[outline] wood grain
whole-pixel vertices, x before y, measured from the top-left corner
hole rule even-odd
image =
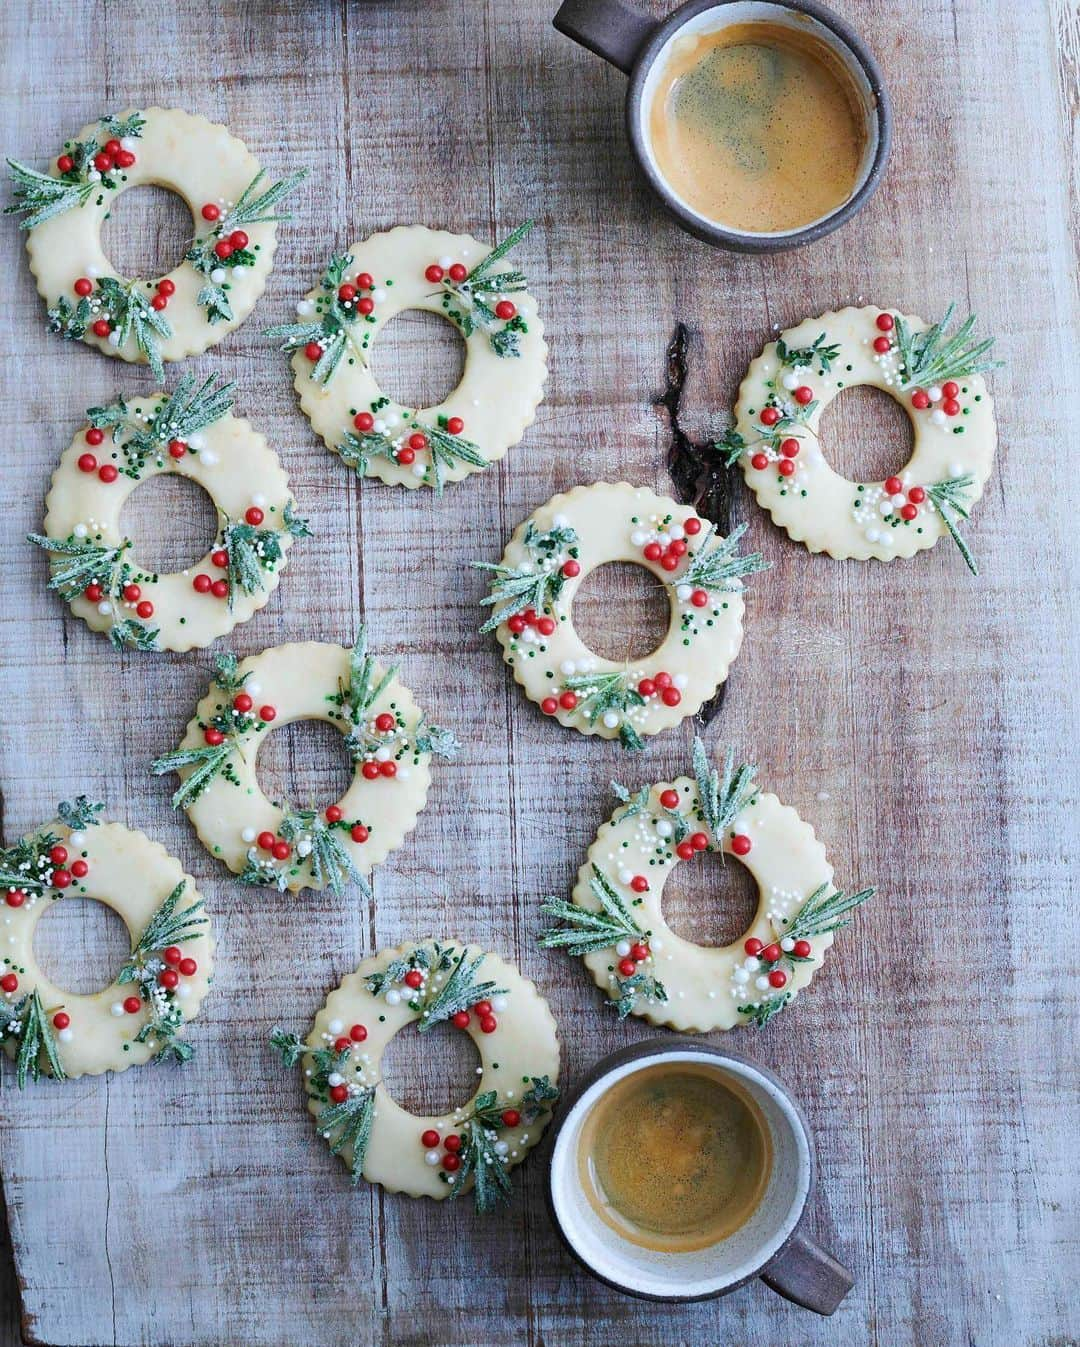
[[[361,616],[423,704],[467,741],[463,759],[441,770],[415,835],[377,874],[374,906],[245,892],[213,865],[145,763],[177,738],[207,680],[207,656],[117,657],[45,593],[45,567],[21,538],[39,523],[49,473],[88,405],[146,377],[49,337],[13,223],[0,230],[6,289],[0,422],[5,455],[0,772],[9,840],[48,816],[58,798],[85,790],[166,844],[198,878],[218,922],[218,984],[194,1033],[200,1056],[183,1073],[140,1071],[18,1093],[0,1072],[0,1158],[28,1341],[51,1344],[496,1344],[827,1343],[834,1347],[1063,1347],[1080,1339],[1075,1280],[1076,797],[1076,475],[1069,466],[1078,406],[1074,216],[1077,14],[1061,0],[918,0],[902,9],[835,0],[880,56],[898,109],[894,156],[882,191],[850,227],[798,253],[765,260],[722,255],[678,232],[636,178],[620,125],[623,80],[550,29],[554,0],[225,1],[147,0],[136,9],[96,0],[14,0],[0,9],[4,149],[36,165],[91,116],[126,105],[175,104],[224,122],[274,170],[313,168],[254,319],[191,368],[238,379],[238,407],[276,444],[318,537],[296,550],[274,600],[228,644],[242,656],[288,639],[351,640]],[[676,321],[692,332],[684,420],[695,437],[718,425],[747,364],[776,326],[864,297],[932,317],[953,297],[999,336],[1009,366],[994,378],[1002,452],[971,532],[984,577],[975,583],[946,544],[908,564],[832,563],[788,542],[736,487],[732,512],[774,565],[751,586],[744,645],[709,741],[734,742],[760,763],[763,780],[818,828],[843,881],[879,883],[881,894],[844,936],[811,991],[761,1035],[736,1040],[791,1081],[815,1127],[822,1174],[811,1232],[855,1270],[859,1284],[832,1321],[817,1321],[755,1284],[722,1301],[678,1309],[640,1305],[586,1281],[560,1249],[543,1210],[544,1148],[523,1168],[513,1206],[496,1218],[349,1188],[265,1046],[274,1022],[304,1030],[330,988],[370,950],[425,932],[455,934],[511,956],[548,994],[562,1030],[568,1081],[605,1050],[648,1036],[644,1024],[617,1025],[578,966],[534,947],[537,896],[568,891],[584,851],[609,811],[608,779],[657,780],[683,767],[693,727],[659,737],[637,761],[545,722],[509,680],[492,641],[476,635],[481,581],[466,563],[496,557],[513,526],[552,493],[589,480],[627,478],[666,490],[667,418],[653,407]],[[496,238],[529,214],[540,226],[522,250],[549,328],[552,376],[536,425],[495,471],[451,490],[444,501],[352,481],[313,438],[261,327],[287,317],[331,250],[377,229],[413,220]],[[670,910],[699,939],[735,933],[749,895],[707,862]],[[843,395],[829,424],[839,462],[870,464],[881,451],[872,402]],[[326,771],[303,732],[291,731],[274,764],[300,787]],[[0,1347],[17,1341],[14,1281],[0,1252]],[[413,1058],[406,1096],[432,1070]]]

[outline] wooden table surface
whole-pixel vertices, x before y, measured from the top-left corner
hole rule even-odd
[[[177,105],[226,123],[274,171],[310,167],[267,294],[244,328],[188,367],[237,379],[238,406],[277,447],[318,536],[296,550],[273,601],[225,644],[243,655],[292,639],[351,640],[361,617],[425,706],[466,740],[462,759],[441,769],[417,830],[377,873],[374,904],[243,890],[210,860],[146,762],[176,740],[207,680],[210,655],[118,656],[45,592],[45,564],[28,545],[54,463],[93,401],[149,386],[146,374],[49,337],[13,221],[0,228],[7,292],[0,422],[7,487],[0,540],[3,824],[9,842],[78,791],[108,799],[111,815],[160,839],[200,880],[220,937],[217,985],[193,1031],[194,1064],[15,1090],[11,1070],[0,1071],[0,1157],[27,1341],[52,1344],[555,1344],[689,1343],[1061,1347],[1080,1338],[1076,1210],[1076,711],[1075,442],[1078,422],[1075,153],[1079,19],[1063,0],[918,0],[905,7],[836,2],[879,54],[896,103],[895,147],[883,190],[852,225],[808,249],[764,261],[715,253],[669,224],[636,176],[621,128],[622,78],[551,30],[555,0],[221,1],[10,0],[0,14],[4,150],[36,166],[91,117],[126,106]],[[723,424],[746,364],[779,324],[862,299],[936,317],[953,298],[999,338],[1000,458],[970,532],[984,574],[973,581],[949,544],[897,565],[838,563],[790,543],[734,482],[731,510],[774,567],[751,583],[744,645],[707,738],[756,759],[762,780],[818,828],[843,882],[880,886],[807,995],[766,1030],[725,1039],[786,1075],[808,1112],[817,1136],[822,1184],[810,1225],[857,1273],[858,1286],[832,1321],[815,1320],[755,1284],[719,1301],[680,1309],[639,1304],[590,1282],[559,1248],[543,1209],[544,1147],[519,1172],[513,1206],[493,1216],[349,1187],[266,1046],[273,1023],[305,1031],[326,994],[367,952],[417,934],[453,934],[507,954],[542,986],[561,1024],[566,1083],[604,1051],[648,1036],[643,1022],[617,1023],[578,964],[535,947],[538,896],[564,893],[610,803],[608,780],[657,781],[684,767],[694,726],[662,735],[636,760],[544,721],[509,679],[492,640],[476,634],[482,582],[466,563],[496,557],[513,526],[557,489],[620,477],[670,490],[664,349],[680,320],[691,334],[683,424],[697,439]],[[262,327],[288,317],[330,253],[381,227],[417,221],[494,239],[530,215],[539,226],[520,251],[549,330],[551,378],[535,427],[498,467],[436,499],[352,480],[312,435]],[[880,478],[906,459],[905,419],[881,396],[849,391],[826,416],[831,459],[851,475]],[[677,885],[668,914],[690,937],[717,943],[738,934],[751,907],[750,886],[710,861]],[[72,902],[51,915],[41,938],[75,990],[104,985],[124,950],[114,931]],[[213,525],[159,481],[130,511],[141,554],[197,556]],[[344,771],[337,740],[295,727],[272,738],[260,766],[298,795],[332,790]],[[398,322],[382,342],[375,369],[417,398],[452,369],[453,352],[431,326]],[[186,226],[130,197],[107,238],[120,266],[171,266]],[[404,1043],[391,1075],[405,1104],[468,1094],[469,1063],[448,1036],[424,1059]],[[588,631],[616,652],[656,629],[640,581],[619,575],[584,606]],[[19,1310],[7,1254],[0,1252],[0,1345],[17,1342]]]

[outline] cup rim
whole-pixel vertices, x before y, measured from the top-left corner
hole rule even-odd
[[[562,1101],[552,1133],[545,1187],[545,1197],[549,1217],[561,1242],[576,1263],[598,1281],[623,1295],[655,1303],[695,1303],[719,1298],[758,1278],[783,1255],[799,1231],[816,1190],[817,1166],[813,1136],[804,1112],[784,1081],[766,1066],[738,1052],[685,1036],[672,1038],[654,1038],[622,1048],[596,1061]],[[583,1096],[605,1077],[640,1059],[660,1058],[684,1053],[693,1053],[737,1063],[769,1084],[782,1096],[801,1129],[806,1146],[808,1173],[802,1204],[789,1232],[780,1245],[752,1271],[715,1289],[696,1294],[657,1294],[630,1287],[601,1273],[571,1240],[562,1223],[555,1205],[555,1151],[564,1128]]]
[[[688,0],[657,25],[637,53],[629,79],[625,104],[626,130],[638,165],[664,207],[688,233],[708,243],[731,251],[756,254],[781,252],[816,241],[839,228],[866,205],[880,185],[891,147],[893,117],[891,103],[880,66],[862,37],[845,19],[816,0],[765,0],[778,7],[807,15],[828,29],[838,38],[861,68],[874,97],[878,136],[874,157],[861,183],[852,196],[832,213],[798,230],[777,234],[743,232],[712,224],[683,205],[654,165],[645,146],[639,113],[645,81],[657,58],[672,36],[692,18],[711,9],[720,9],[741,0]]]

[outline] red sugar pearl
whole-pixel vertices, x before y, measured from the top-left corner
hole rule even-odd
[[[788,975],[784,970],[778,969],[773,969],[768,975],[769,984],[774,988],[781,988],[785,986],[788,980]]]
[[[442,1165],[445,1171],[450,1172],[456,1172],[459,1168],[461,1163],[460,1156],[452,1152],[445,1154],[442,1161]]]
[[[227,240],[222,240],[214,245],[214,251],[217,257],[222,260],[227,260],[232,254],[234,250],[233,245]]]
[[[925,489],[919,486],[914,486],[908,492],[908,497],[911,502],[916,504],[920,504],[924,502],[926,495]]]
[[[379,771],[381,776],[388,778],[396,777],[397,769],[396,763],[392,761],[384,761],[379,764]]]
[[[77,461],[77,465],[80,471],[88,474],[94,472],[98,466],[96,457],[93,454],[87,453],[80,455]]]
[[[515,614],[508,619],[507,625],[510,631],[514,634],[521,634],[525,631],[527,624],[524,618],[521,614]]]
[[[777,942],[772,942],[763,949],[761,953],[762,959],[767,962],[774,962],[780,959],[782,952],[781,946]]]
[[[348,1050],[352,1047],[350,1041],[346,1036],[341,1036],[336,1039],[334,1043],[334,1049],[337,1054]]]
[[[173,966],[178,965],[182,957],[182,952],[180,948],[176,946],[170,946],[163,952],[163,958],[166,964]]]
[[[338,805],[330,805],[325,811],[325,817],[328,822],[332,823],[336,823],[341,821],[343,817],[343,811]]]
[[[0,978],[0,988],[5,992],[11,993],[17,990],[19,984],[17,975],[13,973],[9,973]]]
[[[481,1017],[492,1014],[492,1006],[489,1000],[480,1000],[473,1004],[472,1011]]]
[[[371,761],[365,761],[361,769],[362,775],[366,780],[374,780],[378,778],[379,774],[379,766],[377,762]]]
[[[109,322],[104,319],[97,319],[92,325],[93,334],[101,338],[107,337],[111,330]]]
[[[254,526],[260,525],[263,521],[265,516],[263,510],[256,506],[251,506],[245,512],[245,519],[248,524]]]
[[[227,550],[223,549],[217,549],[211,555],[211,560],[214,565],[220,568],[226,568],[229,563],[229,556]]]
[[[462,433],[464,429],[464,422],[462,418],[454,416],[448,419],[446,429],[451,435],[458,435]]]
[[[561,569],[563,576],[567,578],[575,578],[580,574],[581,568],[579,563],[575,560],[571,558],[564,563]]]
[[[52,1024],[59,1032],[68,1029],[71,1022],[70,1017],[66,1012],[60,1011],[53,1018]]]
[[[410,435],[407,445],[415,451],[421,451],[427,448],[428,443],[426,437],[421,433],[417,432]]]
[[[367,432],[371,431],[374,425],[374,416],[369,412],[360,412],[354,418],[353,424],[356,429],[362,432]]]
[[[201,216],[210,223],[216,221],[220,218],[221,212],[220,208],[214,203],[205,203],[201,209]]]
[[[158,980],[160,985],[170,990],[175,989],[179,983],[179,975],[177,971],[170,968],[165,968],[159,975]]]
[[[229,236],[229,240],[234,250],[242,250],[248,247],[249,239],[248,235],[242,230],[236,230]]]
[[[888,332],[893,330],[895,324],[893,316],[887,312],[879,314],[875,321],[878,329],[883,332]]]
[[[663,554],[663,550],[658,542],[651,542],[643,547],[643,555],[647,560],[654,561],[660,560]]]
[[[944,398],[949,399],[954,399],[958,397],[960,390],[959,384],[951,380],[946,382],[942,386],[942,393]]]
[[[89,278],[81,277],[74,282],[73,288],[75,293],[81,297],[88,297],[93,291],[93,283]]]
[[[798,455],[800,447],[798,439],[790,437],[783,440],[780,445],[780,453],[785,457],[792,458]]]
[[[695,536],[701,531],[702,525],[701,520],[694,516],[690,516],[683,524],[684,532],[690,536]]]
[[[436,264],[430,264],[425,271],[425,276],[428,281],[434,284],[441,282],[444,276],[444,271],[442,267]]]
[[[142,1004],[140,998],[136,996],[129,996],[123,1002],[123,1008],[127,1014],[135,1014],[139,1012]]]
[[[676,847],[676,853],[679,858],[685,860],[691,859],[695,854],[694,847],[687,841],[679,843]]]
[[[918,513],[917,507],[912,504],[906,504],[900,508],[899,513],[903,519],[910,522],[916,518]]]
[[[470,1017],[468,1013],[464,1011],[458,1011],[451,1017],[451,1021],[454,1027],[461,1029],[467,1028],[470,1022]]]
[[[276,839],[273,833],[269,831],[263,831],[258,835],[257,842],[260,849],[268,851],[272,850]]]
[[[537,630],[541,635],[548,636],[552,635],[556,628],[556,622],[550,617],[546,616],[538,619],[536,625]]]
[[[891,348],[891,340],[885,336],[880,336],[874,340],[873,345],[875,351],[880,354],[887,353]]]
[[[576,708],[578,703],[577,695],[572,690],[567,690],[560,695],[559,702],[563,709],[572,710]]]
[[[923,390],[916,390],[912,395],[911,401],[913,407],[919,410],[924,410],[929,407],[930,403],[929,395]]]
[[[193,976],[196,972],[198,966],[196,960],[190,957],[185,957],[180,962],[178,966],[180,972],[183,976],[188,977]]]
[[[504,1110],[501,1116],[501,1120],[506,1127],[513,1128],[518,1126],[521,1121],[521,1115],[519,1111],[513,1108]]]
[[[137,584],[132,583],[124,586],[123,591],[123,596],[126,601],[131,602],[137,601],[141,596],[141,587]]]
[[[141,619],[148,619],[152,617],[154,613],[154,606],[152,602],[148,600],[143,600],[136,605],[136,615]]]
[[[233,700],[233,709],[243,714],[250,712],[253,705],[253,700],[249,694],[241,692]]]
[[[70,868],[73,876],[77,878],[83,878],[88,874],[89,867],[86,861],[79,859],[72,863]]]
[[[406,973],[404,980],[406,985],[415,990],[420,988],[423,984],[423,976],[420,970],[414,969]]]
[[[111,157],[115,157],[122,149],[121,142],[117,139],[113,138],[106,142],[102,150]]]
[[[681,693],[678,688],[670,687],[662,690],[661,694],[661,698],[664,704],[669,707],[677,706],[681,701]]]
[[[763,470],[768,466],[769,460],[766,454],[762,452],[757,452],[752,456],[751,461],[752,466],[757,470]]]
[[[22,890],[8,890],[6,897],[6,902],[9,907],[17,908],[23,905],[26,899],[26,895]]]
[[[708,838],[706,834],[701,832],[694,832],[688,840],[695,851],[702,851],[707,849],[708,845]]]
[[[94,156],[93,161],[95,167],[99,172],[104,173],[108,172],[113,166],[112,156],[104,151],[100,151]]]
[[[431,1150],[439,1144],[440,1138],[439,1133],[432,1129],[428,1129],[421,1134],[420,1141],[425,1150]]]
[[[209,727],[204,732],[204,739],[207,744],[211,746],[219,746],[224,740],[224,734],[221,730],[214,727]]]
[[[813,399],[813,391],[811,387],[804,385],[795,388],[793,395],[795,401],[801,405],[808,405]]]
[[[136,156],[131,152],[121,148],[115,155],[115,162],[118,168],[125,169],[131,167],[136,161]]]
[[[291,848],[290,844],[282,839],[275,842],[271,850],[273,857],[278,860],[283,860],[288,859],[291,854]]]
[[[709,599],[707,591],[700,589],[696,589],[691,593],[690,601],[693,606],[700,608],[707,606]]]
[[[110,484],[116,481],[119,474],[117,468],[111,464],[104,464],[98,471],[98,477],[103,483]]]
[[[660,803],[664,808],[669,810],[674,809],[678,806],[679,800],[678,793],[673,789],[667,789],[660,794]]]
[[[467,268],[462,263],[455,263],[449,269],[448,273],[451,280],[458,283],[465,280],[468,274]]]
[[[227,597],[229,590],[228,582],[223,579],[217,579],[212,582],[211,587],[211,591],[214,596],[218,598],[223,598]]]
[[[633,975],[636,970],[636,962],[632,959],[628,957],[620,960],[618,964],[618,970],[623,976],[628,977]]]
[[[810,956],[811,952],[811,945],[809,941],[804,939],[795,941],[792,953],[801,958],[806,958]]]
[[[178,460],[184,457],[187,452],[188,447],[186,443],[180,440],[171,440],[168,446],[168,452],[171,457]]]
[[[657,689],[654,680],[646,678],[640,681],[637,689],[640,695],[646,698],[655,695]]]
[[[350,837],[356,843],[361,844],[367,842],[369,835],[369,830],[364,824],[356,824],[350,830]]]
[[[648,958],[650,953],[649,946],[642,942],[637,942],[632,945],[630,953],[632,958],[638,963],[642,962]]]
[[[411,465],[415,459],[415,450],[407,446],[400,449],[397,453],[397,460],[400,464],[407,465]]]
[[[70,155],[64,154],[57,159],[57,168],[59,172],[64,173],[70,172],[74,167],[74,161]]]
[[[383,733],[388,732],[394,729],[396,725],[396,721],[394,716],[387,712],[379,714],[375,720],[375,725],[378,730]]]
[[[175,292],[175,284],[170,278],[164,278],[157,282],[156,287],[157,292],[167,298],[172,296]]]
[[[557,712],[558,706],[558,702],[556,698],[552,697],[547,697],[541,703],[541,710],[547,715],[553,715]]]
[[[84,591],[84,597],[91,602],[96,602],[100,601],[103,595],[103,590],[101,585],[97,583],[91,583]]]
[[[259,716],[262,721],[267,722],[272,722],[276,717],[277,712],[275,707],[271,705],[265,705],[259,708]]]
[[[893,495],[900,493],[904,489],[900,477],[892,476],[883,483],[886,494]]]
[[[679,556],[671,552],[667,552],[661,557],[660,562],[661,567],[666,571],[673,571],[677,569],[680,561]]]
[[[742,834],[736,834],[731,840],[730,846],[733,853],[738,856],[744,856],[748,854],[752,848],[752,842],[748,835]]]
[[[368,1032],[365,1026],[361,1024],[355,1024],[350,1027],[349,1036],[353,1042],[362,1042],[366,1040]]]
[[[329,1091],[329,1097],[335,1103],[343,1103],[348,1097],[348,1090],[345,1084],[340,1084],[332,1087]]]
[[[793,475],[795,471],[795,463],[789,458],[784,458],[779,461],[777,466],[779,474],[784,477],[789,477]]]
[[[498,303],[495,308],[496,317],[502,320],[511,320],[517,313],[516,307],[510,300],[503,300]]]
[[[681,557],[686,553],[688,547],[684,539],[674,539],[669,543],[668,550],[671,554]]]
[[[766,426],[774,426],[780,419],[780,413],[778,409],[774,407],[765,407],[761,412],[760,417],[761,423]]]
[[[304,354],[309,361],[316,362],[320,359],[323,353],[322,347],[316,341],[312,341],[307,343],[304,349]]]
[[[356,278],[356,284],[359,289],[365,289],[369,290],[373,288],[374,282],[372,275],[366,272],[360,272]]]
[[[942,404],[942,409],[946,415],[951,417],[958,415],[961,409],[959,401],[954,398],[946,398]]]
[[[52,886],[59,889],[65,889],[71,884],[71,875],[66,869],[55,869],[52,875]]]
[[[369,297],[364,297],[357,301],[356,306],[359,313],[366,316],[371,314],[375,307],[374,300]]]
[[[151,300],[151,307],[156,311],[163,311],[167,306],[168,302],[168,298],[161,294],[155,294]]]
[[[630,887],[634,892],[641,893],[648,891],[649,885],[647,878],[643,875],[636,875],[631,879]]]

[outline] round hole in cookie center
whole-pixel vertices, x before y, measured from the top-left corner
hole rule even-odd
[[[480,1077],[477,1073],[480,1063],[478,1051],[469,1033],[442,1022],[421,1034],[415,1022],[402,1029],[387,1045],[382,1058],[382,1079],[392,1098],[408,1112],[421,1116],[436,1116],[448,1113],[467,1102],[478,1089]]]
[[[282,806],[288,803],[300,808],[314,808],[320,812],[343,797],[353,780],[353,765],[346,750],[342,733],[328,722],[313,719],[295,721],[260,735],[256,767],[259,783],[269,799]]]
[[[671,606],[663,584],[647,567],[629,562],[617,561],[602,564],[584,577],[575,595],[572,609],[574,627],[584,644],[597,656],[617,662],[640,660],[650,655],[662,644],[670,628]]]
[[[183,198],[167,188],[147,184],[130,189],[114,197],[102,230],[102,248],[119,277],[153,280],[165,276],[182,260],[195,232],[192,214]]]
[[[77,995],[90,995],[110,986],[132,947],[126,924],[108,904],[92,898],[65,898],[46,906],[34,933],[34,954],[42,970],[55,985]],[[49,1013],[60,1008],[46,1005]]]
[[[455,324],[439,315],[423,310],[405,310],[388,321],[381,329],[371,353],[371,369],[380,389],[401,406],[418,409],[434,407],[444,402],[461,381],[465,362],[465,344]],[[468,436],[467,415],[464,435]]]
[[[719,947],[735,942],[752,924],[760,899],[757,883],[744,865],[733,857],[710,852],[697,854],[693,859],[678,863],[669,874],[662,896],[662,910],[667,925],[681,937],[697,945]]]
[[[173,473],[166,473],[147,478],[137,485],[122,507],[120,518],[120,532],[133,542],[131,558],[136,568],[151,574],[170,574],[190,569],[204,557],[216,538],[218,529],[218,513],[209,495],[199,483]]]
[[[851,481],[864,483],[882,481],[902,471],[912,456],[914,439],[911,420],[900,403],[880,389],[870,386],[855,386],[841,391],[823,411],[819,427],[819,441],[829,465],[835,472]]]

